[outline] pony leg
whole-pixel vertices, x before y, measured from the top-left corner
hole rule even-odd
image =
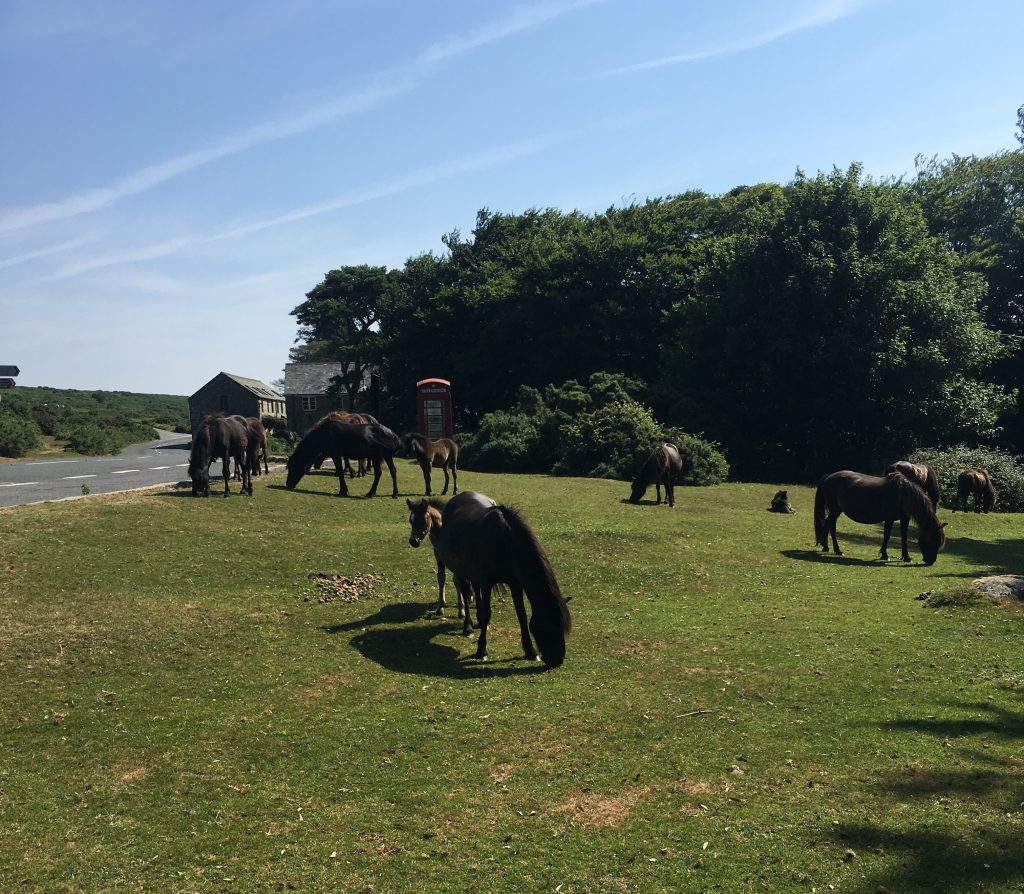
[[[229,485],[230,463],[230,457],[225,456],[222,473],[224,482],[224,496],[227,497],[230,493]]]
[[[334,462],[339,481],[339,492],[338,496],[342,496],[347,497],[349,494],[348,487],[345,478],[344,466],[340,456],[332,456],[332,461]]]
[[[831,536],[833,551],[837,556],[842,556],[843,553],[838,544],[836,534],[836,526],[838,519],[838,513],[836,514],[830,514],[826,521],[827,531]],[[824,550],[827,552],[827,542]]]
[[[517,584],[510,584],[510,589],[521,632],[521,640],[524,656],[527,660],[534,661],[541,660],[534,649],[529,630],[527,617],[523,597],[522,587]]]
[[[885,561],[888,561],[887,547],[892,531],[894,519],[887,519],[884,524],[884,529],[883,540],[880,554],[880,558]]]
[[[447,466],[443,466],[442,470],[445,476],[445,482],[444,487],[442,491],[442,495],[446,495],[449,487],[450,479],[449,472]]]
[[[443,617],[445,604],[445,567],[441,561],[437,561],[438,602],[436,612],[438,617]]]
[[[393,489],[392,498],[397,498],[399,494],[397,482],[397,476],[396,469],[394,464],[393,457],[389,455],[385,455],[384,460],[389,470],[392,479]],[[378,459],[377,467],[378,471],[377,473],[379,478],[379,461]]]
[[[909,519],[908,517],[901,517],[900,521],[900,525],[902,552],[901,557],[902,561],[907,562],[911,561],[907,546],[907,534]]]
[[[475,658],[481,660],[487,660],[487,630],[491,616],[491,585],[482,585],[477,592],[477,625],[480,631]]]
[[[425,460],[421,460],[420,464],[421,466],[421,471],[423,476],[426,496],[432,496],[431,481],[431,471],[429,462]]]
[[[471,611],[472,591],[470,583],[462,579],[457,579],[457,586],[459,593],[459,615],[463,620],[463,629],[462,634],[465,636],[470,636],[473,630],[473,626],[471,618]]]
[[[453,495],[458,494],[457,477],[457,468],[455,463],[453,462],[451,467],[451,471],[453,482]]]
[[[656,485],[656,505],[660,505],[662,501],[661,494],[661,483],[659,478],[655,483]]]
[[[674,480],[670,475],[666,480],[665,486],[666,496],[666,502],[670,508],[674,508],[675,503],[674,498]]]
[[[366,495],[369,498],[375,496],[381,475],[381,465],[379,457],[372,460],[374,471],[374,479],[370,489],[369,490]]]

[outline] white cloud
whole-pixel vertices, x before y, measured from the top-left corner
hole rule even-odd
[[[209,146],[143,168],[120,179],[108,186],[83,191],[56,201],[0,211],[0,233],[11,232],[71,218],[104,209],[126,198],[142,193],[195,169],[259,145],[304,133],[358,113],[376,108],[387,100],[415,89],[433,65],[450,59],[479,46],[500,40],[602,0],[563,0],[518,8],[510,16],[490,22],[468,35],[452,37],[434,44],[411,62],[373,80],[370,84],[315,106],[301,113],[261,123],[224,138]]]
[[[744,52],[770,44],[790,35],[806,30],[828,25],[852,15],[873,0],[829,0],[815,6],[801,16],[768,31],[713,46],[615,68],[600,73],[595,77],[608,77],[705,60]]]

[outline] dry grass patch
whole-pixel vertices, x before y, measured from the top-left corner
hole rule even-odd
[[[568,816],[573,823],[589,827],[604,828],[618,828],[625,824],[636,805],[651,792],[650,786],[641,786],[628,789],[617,795],[608,797],[596,793],[578,792],[570,794],[565,803],[554,808],[552,812]]]

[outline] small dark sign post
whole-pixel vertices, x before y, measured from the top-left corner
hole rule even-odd
[[[4,377],[0,377],[0,389],[10,389],[14,387],[15,383],[12,378]]]
[[[451,438],[453,434],[451,383],[447,380],[436,378],[427,378],[417,382],[417,412],[418,430],[430,439]]]
[[[17,377],[20,373],[20,371],[18,367],[14,365],[0,365],[0,377],[11,378]]]

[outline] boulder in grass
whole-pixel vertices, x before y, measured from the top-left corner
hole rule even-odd
[[[994,601],[1002,601],[1009,600],[1024,601],[1024,575],[993,575],[972,580],[971,586]]]

